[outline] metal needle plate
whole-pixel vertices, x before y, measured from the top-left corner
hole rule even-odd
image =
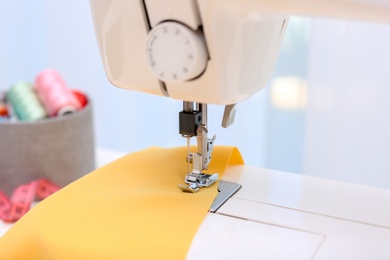
[[[218,194],[211,206],[210,210],[209,211],[213,213],[214,213],[231,197],[242,187],[240,184],[226,181],[220,180],[218,186]]]

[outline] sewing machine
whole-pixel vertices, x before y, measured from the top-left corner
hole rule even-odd
[[[264,88],[273,71],[288,22],[289,15],[310,15],[384,22],[390,22],[390,4],[380,0],[290,0],[286,1],[264,0],[132,0],[91,0],[96,34],[107,76],[112,84],[121,88],[169,97],[183,101],[183,109],[179,114],[179,133],[188,140],[186,145],[190,148],[190,138],[195,137],[197,142],[196,153],[188,149],[186,176],[179,188],[185,192],[196,192],[203,187],[211,185],[218,179],[218,175],[202,173],[210,164],[215,137],[209,138],[207,124],[207,104],[225,105],[225,111],[222,123],[226,128],[233,123],[235,112],[234,105]],[[239,187],[235,186],[228,196],[232,197],[214,214],[209,214],[200,229],[188,254],[188,258],[219,258],[223,259],[248,258],[314,258],[383,258],[390,257],[387,245],[390,240],[390,191],[381,189],[294,175],[246,166],[229,168],[223,179],[227,183],[239,183],[244,187],[236,193]]]

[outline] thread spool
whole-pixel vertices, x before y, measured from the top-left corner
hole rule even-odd
[[[77,90],[73,89],[72,91],[75,96],[78,100],[81,106],[81,108],[83,108],[88,104],[88,100],[87,96],[83,93]]]
[[[5,103],[0,102],[0,117],[8,117],[8,109]]]
[[[6,106],[5,93],[1,92],[0,93],[0,121],[3,118],[7,118],[9,114],[7,104]]]
[[[4,122],[8,121],[9,114],[9,110],[6,102],[6,92],[0,92],[0,122]]]
[[[81,108],[81,104],[80,103],[69,88],[67,86],[64,80],[58,72],[52,69],[47,69],[39,73],[35,81],[35,87],[38,94],[46,108],[50,116],[60,116],[72,113]]]
[[[12,105],[15,112],[19,120],[30,121],[45,118],[47,114],[38,97],[32,85],[27,82],[22,81],[15,84],[11,88],[7,93],[7,98]]]

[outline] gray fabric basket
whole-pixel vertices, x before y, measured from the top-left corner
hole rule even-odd
[[[0,189],[8,195],[12,195],[12,190],[18,186],[39,178],[46,178],[61,186],[64,186],[95,169],[95,155],[92,106],[90,102],[84,109],[73,114],[54,118],[49,118],[32,122],[0,122]]]

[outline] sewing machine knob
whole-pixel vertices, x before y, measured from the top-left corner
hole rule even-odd
[[[154,27],[148,34],[146,46],[146,53],[148,62],[153,73],[162,81],[168,82],[187,81],[195,78],[201,75],[206,68],[208,57],[207,49],[203,34],[200,30],[194,31],[186,26],[176,22],[164,22]]]

